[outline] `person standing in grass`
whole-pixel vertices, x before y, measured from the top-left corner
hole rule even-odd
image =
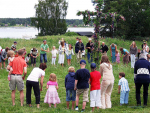
[[[95,63],[91,63],[91,67],[90,80],[91,87],[90,90],[90,98],[91,102],[90,103],[90,107],[92,107],[92,111],[93,113],[96,106],[98,110],[101,106],[101,96],[100,83],[101,75],[99,71],[96,71],[96,64]]]
[[[101,49],[100,50],[102,53],[102,55],[106,55],[107,57],[108,46],[104,44],[106,43],[104,42],[102,42]]]
[[[29,107],[32,107],[31,102],[31,92],[33,86],[33,88],[35,97],[37,106],[38,109],[40,106],[40,91],[42,91],[44,77],[45,75],[45,71],[47,67],[48,66],[44,63],[41,63],[39,67],[35,67],[31,72],[27,79],[26,84],[26,101],[28,105],[29,103]],[[39,88],[39,83],[38,79],[41,78],[40,82],[40,86]]]
[[[83,44],[81,39],[80,38],[78,43],[76,43],[75,47],[75,51],[77,59],[78,64],[82,58],[82,53],[84,50],[84,44]]]
[[[111,101],[111,95],[114,83],[114,78],[112,66],[107,56],[103,55],[101,59],[100,68],[100,72],[103,77],[102,79],[101,88],[101,99],[102,107],[100,108],[104,109],[113,107],[112,106]]]
[[[125,79],[125,73],[124,72],[121,72],[119,73],[119,77],[120,79],[118,84],[119,86],[118,86],[118,93],[120,94],[120,105],[126,104],[127,105],[128,104],[129,91],[131,90],[129,89],[128,81]],[[120,89],[121,89],[121,92],[120,92]],[[120,93],[121,93],[121,94]]]
[[[143,98],[144,102],[143,105],[146,106],[147,106],[148,94],[148,89],[150,81],[150,76],[149,78],[150,74],[150,65],[149,61],[146,60],[146,55],[144,55],[140,54],[140,59],[135,62],[134,71],[134,79],[136,90],[136,97],[137,105],[140,106],[141,106],[141,103],[140,90],[143,84]]]
[[[51,64],[55,66],[55,63],[58,52],[55,47],[54,45],[53,48],[51,52],[52,54],[52,63]]]
[[[127,65],[129,62],[129,53],[127,49],[121,47],[120,49],[121,53],[121,57],[123,54],[123,63]]]
[[[32,48],[30,51],[31,59],[31,64],[33,68],[33,64],[35,68],[36,64],[36,59],[38,56],[38,50],[36,48]]]
[[[74,90],[75,78],[74,80],[75,72],[75,68],[73,67],[69,67],[68,72],[69,72],[67,76],[66,74],[65,81],[66,95],[66,99],[67,109],[69,109],[69,103],[72,99],[72,111],[74,108],[74,106],[76,98],[76,90]]]
[[[71,64],[72,55],[74,55],[73,48],[71,44],[69,44],[69,47],[67,47],[66,51],[65,51],[67,59],[67,61],[68,65],[72,65]]]
[[[2,61],[1,57],[2,47],[0,45],[0,69],[2,69]]]
[[[119,65],[120,61],[120,55],[118,50],[116,50],[116,61]]]
[[[134,67],[136,56],[138,52],[138,50],[135,42],[133,41],[131,45],[130,44],[130,49],[131,63],[131,68],[135,68]]]
[[[49,52],[49,46],[47,45],[47,41],[45,40],[44,40],[42,45],[41,43],[40,49],[41,47],[40,54],[40,63],[42,63],[43,62],[43,58],[44,58],[44,63],[47,63],[47,56],[46,52]]]
[[[86,62],[85,60],[81,60],[80,63],[80,65],[81,69],[77,70],[75,74],[75,83],[74,90],[78,90],[76,92],[76,106],[75,110],[79,110],[78,106],[79,102],[79,97],[82,93],[83,95],[83,102],[82,109],[81,113],[82,112],[85,110],[86,102],[90,101],[88,99],[89,84],[89,80],[90,76],[89,70],[88,70],[84,67],[86,66]]]
[[[11,74],[9,86],[12,91],[11,98],[12,96],[12,104],[14,107],[15,103],[15,99],[16,85],[17,87],[17,88],[20,92],[20,96],[21,106],[23,106],[24,99],[24,95],[23,91],[24,87],[24,83],[23,80],[24,80],[27,73],[27,65],[24,59],[22,59],[22,58],[24,51],[22,50],[18,50],[18,55],[20,56],[13,58],[15,59],[11,62],[9,64],[7,67],[8,70],[10,70],[11,66],[13,70]],[[22,76],[23,72],[24,70],[24,76]]]
[[[113,42],[110,46],[110,51],[112,59],[112,63],[115,63],[116,61],[116,55],[117,47]]]
[[[88,62],[91,63],[92,61],[91,55],[92,49],[92,43],[91,45],[92,41],[91,43],[92,39],[90,38],[89,37],[89,41],[86,45],[86,49],[88,50],[87,53]]]
[[[9,48],[7,46],[6,48],[2,50],[1,55],[1,59],[3,63],[4,67],[5,70],[5,67],[6,69],[5,64],[7,57],[7,53],[9,50]],[[2,68],[1,67],[1,69],[2,69]]]
[[[65,66],[64,65],[65,56],[64,55],[66,50],[65,43],[62,39],[61,44],[59,47],[59,58],[58,62],[61,66]]]
[[[15,40],[14,43],[11,47],[11,50],[16,51],[17,42]]]

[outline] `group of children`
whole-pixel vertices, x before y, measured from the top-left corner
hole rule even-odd
[[[101,90],[100,85],[101,75],[99,71],[96,71],[96,65],[95,63],[91,63],[91,70],[89,82],[90,86],[90,107],[92,107],[92,112],[93,112],[95,107],[97,107],[97,109],[101,108]],[[74,110],[75,103],[77,94],[75,93],[77,92],[75,88],[75,77],[76,75],[75,68],[71,66],[71,67],[68,68],[68,73],[65,78],[66,97],[66,103],[67,109],[69,109],[69,105],[70,101],[72,101],[72,105],[71,109]],[[60,103],[60,99],[57,92],[58,88],[58,84],[57,81],[56,76],[53,72],[51,75],[50,73],[49,81],[47,83],[47,89],[48,89],[45,96],[44,103],[48,103],[50,108],[52,103],[53,104],[56,109],[56,104]],[[127,104],[128,104],[129,91],[130,91],[129,87],[128,82],[125,78],[125,73],[122,72],[118,74],[120,79],[118,85],[118,92],[120,95],[120,105]],[[78,107],[77,104],[75,110],[78,110]],[[82,111],[84,111],[83,108]],[[82,95],[84,96],[84,94]],[[84,98],[86,97],[82,97]]]

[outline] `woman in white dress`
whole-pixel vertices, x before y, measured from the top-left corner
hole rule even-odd
[[[59,47],[59,59],[58,63],[63,66],[64,64],[64,60],[65,58],[64,53],[65,55],[65,50],[66,50],[64,41],[61,41],[61,45]]]

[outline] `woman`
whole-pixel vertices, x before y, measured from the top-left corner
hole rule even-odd
[[[112,107],[111,102],[111,95],[113,87],[114,81],[114,77],[112,67],[112,65],[111,65],[109,60],[107,56],[103,55],[105,56],[102,56],[100,67],[100,72],[103,77],[102,79],[101,88],[101,99],[102,109],[110,108]]]
[[[121,57],[123,53],[124,56],[123,57],[123,62],[124,64],[128,64],[129,62],[129,53],[127,49],[121,47],[120,49],[121,53]]]
[[[36,48],[32,48],[30,52],[31,56],[31,63],[33,68],[33,65],[36,66],[36,59],[38,56],[38,50]]]
[[[116,53],[117,47],[113,42],[110,46],[110,51],[112,59],[112,63],[115,63],[116,61]]]
[[[64,41],[61,41],[61,45],[59,47],[59,59],[58,63],[63,66],[64,62],[64,57],[65,49],[65,45]]]
[[[26,83],[26,101],[28,105],[29,103],[29,107],[32,107],[31,102],[31,92],[33,86],[33,88],[36,100],[37,108],[41,107],[40,106],[40,91],[42,91],[44,77],[45,75],[45,70],[47,67],[48,66],[44,63],[41,63],[39,67],[40,68],[36,67],[34,68],[28,77]],[[41,78],[40,84],[40,88],[39,89],[39,84],[38,79]]]
[[[130,49],[131,63],[131,68],[134,68],[135,60],[136,56],[138,52],[138,50],[135,42],[133,41],[131,45],[130,44]]]
[[[66,49],[66,53],[67,61],[68,65],[72,65],[71,64],[72,55],[74,55],[73,48],[71,44],[68,45],[70,46]]]

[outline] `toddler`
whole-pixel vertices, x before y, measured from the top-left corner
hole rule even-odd
[[[8,62],[8,66],[10,62],[12,62],[15,57],[14,56],[14,52],[15,51],[11,50],[7,52]],[[13,70],[11,66],[8,76],[8,80],[10,81],[10,76]]]
[[[93,113],[96,106],[97,108],[98,110],[100,106],[101,108],[101,96],[100,83],[101,75],[99,71],[96,71],[96,64],[95,63],[91,63],[91,67],[90,80],[91,87],[90,90],[90,107],[92,107],[92,111]]]
[[[56,76],[53,72],[52,74],[51,72],[49,80],[47,83],[46,89],[47,88],[48,89],[45,96],[44,103],[48,103],[50,108],[52,103],[53,105],[54,103],[54,108],[56,108],[56,102],[57,104],[60,103],[60,100],[57,92],[58,88],[58,86]]]
[[[130,91],[129,87],[128,82],[125,78],[125,74],[126,73],[122,72],[120,74],[119,72],[119,77],[120,79],[118,85],[119,85],[118,90],[119,95],[120,93],[120,105],[124,104],[128,104],[129,91]],[[121,90],[121,95],[120,92],[120,88]]]
[[[74,90],[75,78],[74,80],[75,72],[75,68],[73,67],[69,67],[68,72],[69,72],[67,76],[66,74],[65,81],[66,95],[66,99],[67,109],[69,109],[69,103],[72,99],[72,111],[74,108],[74,106],[76,98],[76,90]]]
[[[86,53],[84,49],[82,52],[82,57],[86,58],[85,57],[85,55]]]
[[[26,58],[25,59],[26,62],[29,67],[30,54],[31,53],[28,53]]]
[[[53,48],[51,52],[52,54],[52,66],[54,64],[55,67],[56,56],[58,53],[58,52],[55,48],[55,46],[53,46]]]
[[[116,50],[116,61],[119,65],[120,61],[120,55],[118,50]]]

